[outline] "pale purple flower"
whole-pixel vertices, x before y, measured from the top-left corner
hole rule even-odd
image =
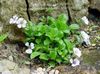
[[[72,67],[74,67],[80,65],[80,62],[77,58],[73,59],[71,57],[70,62]]]
[[[76,48],[73,48],[74,55],[77,55],[75,56],[80,57],[82,55],[80,49]]]
[[[27,42],[26,41],[25,46],[29,47],[28,48],[25,52],[29,54],[33,53],[32,52],[32,49],[34,49],[34,43],[31,43]]]
[[[9,23],[11,24],[15,24],[17,22],[18,18],[18,17],[19,16],[15,15],[11,18],[10,19]]]
[[[88,45],[90,45],[91,44],[89,39],[90,37],[86,32],[82,31],[81,32],[82,41],[83,41]]]
[[[23,18],[19,18],[16,23],[18,28],[25,28],[27,23],[27,21]]]

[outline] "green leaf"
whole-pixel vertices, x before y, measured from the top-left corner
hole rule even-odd
[[[52,17],[48,16],[47,18],[48,22],[48,24],[52,27],[56,27],[56,20]]]
[[[7,34],[3,34],[1,35],[0,36],[0,42],[4,41],[7,37],[9,35]]]
[[[64,35],[65,34],[61,31],[58,31],[57,37],[59,37],[61,39]]]
[[[41,43],[41,39],[37,39],[35,40],[37,44],[40,44]]]
[[[58,20],[63,21],[65,24],[68,20],[68,16],[65,14],[61,14],[58,16]]]
[[[68,27],[72,30],[74,30],[79,29],[79,25],[77,24],[72,24]]]
[[[67,28],[68,30],[68,25],[66,24],[68,19],[68,17],[64,14],[60,14],[62,15],[59,15],[56,21],[56,25],[58,29],[64,32],[66,32]]]
[[[56,56],[57,56],[57,52],[55,51],[50,51],[50,58],[55,60]]]
[[[56,58],[57,63],[61,63],[62,62],[62,58],[61,57],[57,57],[59,58]]]
[[[52,27],[48,28],[48,32],[47,30],[46,35],[47,36],[52,40],[56,39],[54,38],[57,37],[58,29],[56,28],[50,28]]]
[[[44,45],[49,45],[50,43],[50,41],[47,37],[45,41],[44,39]]]
[[[40,52],[33,52],[30,56],[31,59],[33,59],[41,54]]]
[[[59,45],[60,49],[64,49],[66,46],[63,40],[59,40]]]
[[[72,51],[74,45],[67,39],[64,39],[64,41],[66,44],[67,48],[69,52],[73,52]]]
[[[48,60],[47,54],[43,53],[42,53],[39,58],[43,60]]]
[[[30,21],[29,20],[25,29],[24,27],[24,32],[26,35],[26,36],[30,37],[34,36],[34,29],[35,25]]]

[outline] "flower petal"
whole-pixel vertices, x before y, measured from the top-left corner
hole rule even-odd
[[[83,40],[81,41],[84,41],[87,45],[91,45],[89,38],[91,37],[86,33],[87,32],[81,31],[81,35]]]
[[[27,42],[26,41],[25,46],[29,47],[29,42]]]
[[[25,52],[25,53],[30,54],[32,53],[32,49],[27,49]]]
[[[31,50],[32,49],[34,49],[34,43],[30,43]]]
[[[17,27],[20,28],[22,27],[21,24],[18,24]]]
[[[22,28],[25,28],[27,23],[26,19],[25,21],[24,19],[22,26]]]
[[[71,57],[70,62],[71,63],[73,63],[73,59]]]
[[[74,61],[70,64],[72,64],[72,68],[73,67],[80,65],[80,61],[76,58],[72,60]]]
[[[80,57],[82,55],[80,50],[77,48],[73,48],[73,51],[76,56]]]
[[[13,24],[13,20],[14,22],[13,18],[10,18],[10,19],[9,23],[12,24]]]
[[[24,18],[19,18],[16,23],[17,24],[23,24],[23,22]]]

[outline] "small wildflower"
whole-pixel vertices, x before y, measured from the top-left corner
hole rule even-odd
[[[17,22],[18,18],[18,17],[19,16],[15,15],[11,18],[10,19],[9,23],[11,24],[15,24]]]
[[[80,50],[77,48],[73,48],[74,54],[78,57],[80,57],[82,55]]]
[[[86,32],[82,31],[81,30],[82,41],[86,43],[86,45],[90,45],[91,44],[89,39],[90,37]]]
[[[25,46],[29,47],[28,48],[25,52],[29,54],[33,53],[32,52],[32,49],[34,49],[34,43],[31,43],[27,42],[26,41]]]
[[[83,22],[87,25],[89,24],[89,21],[87,17],[85,16],[81,18]]]
[[[77,58],[73,59],[71,57],[70,62],[73,68],[74,67],[80,65],[80,62]]]
[[[27,23],[27,21],[23,18],[19,18],[16,23],[18,28],[25,28]]]

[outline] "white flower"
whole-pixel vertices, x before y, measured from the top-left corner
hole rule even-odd
[[[80,50],[77,48],[73,48],[73,51],[76,56],[80,57],[82,55]]]
[[[32,49],[27,49],[25,52],[25,53],[30,54],[32,53]]]
[[[81,18],[83,22],[87,25],[89,24],[89,21],[87,17],[85,16]]]
[[[91,44],[89,39],[90,37],[86,32],[82,31],[81,30],[82,41],[83,41],[88,45],[90,45]]]
[[[15,24],[17,22],[18,18],[18,17],[19,16],[15,15],[11,18],[10,19],[9,23],[11,24]]]
[[[33,53],[32,52],[32,49],[34,49],[34,43],[31,43],[27,42],[26,41],[25,46],[29,47],[28,48],[25,52],[29,54]]]
[[[25,45],[26,46],[28,47],[29,46],[29,42],[26,42]]]
[[[19,18],[16,23],[18,28],[25,28],[27,23],[27,21],[23,18]]]
[[[32,43],[26,42],[25,45],[26,46],[31,49],[34,49],[34,43]]]
[[[76,58],[74,59],[70,59],[70,62],[73,68],[74,67],[80,65],[80,61]]]

